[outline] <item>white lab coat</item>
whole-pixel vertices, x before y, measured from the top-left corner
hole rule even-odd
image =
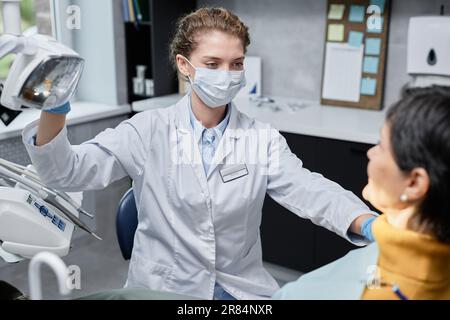
[[[280,287],[263,266],[260,231],[263,204],[266,192],[276,201],[299,216],[308,219],[348,239],[347,231],[355,218],[370,211],[356,196],[320,175],[303,168],[302,163],[290,150],[284,138],[269,125],[251,119],[232,106],[229,125],[221,139],[207,177],[204,171],[199,150],[194,138],[189,118],[190,95],[188,95],[172,107],[144,112],[124,122],[114,129],[107,129],[92,140],[78,146],[71,146],[68,141],[66,127],[49,144],[39,147],[30,144],[31,137],[36,134],[37,123],[32,123],[24,130],[23,139],[32,161],[43,180],[52,187],[67,191],[100,189],[127,175],[131,177],[138,209],[138,224],[126,287],[144,288],[172,292],[208,299],[212,298],[216,282],[237,299],[251,299],[268,298]],[[241,163],[247,164],[248,174],[225,183],[221,174]],[[293,243],[292,247],[279,250],[293,250],[297,247],[311,244]],[[248,157],[259,155],[261,161],[249,161]],[[248,139],[248,132],[256,132],[256,138]]]

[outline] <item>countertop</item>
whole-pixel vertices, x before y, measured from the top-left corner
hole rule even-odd
[[[303,100],[297,98],[275,97],[270,98],[258,99],[241,98],[234,101],[238,109],[249,116],[263,122],[270,123],[277,129],[282,132],[312,136],[374,145],[378,143],[380,138],[380,130],[383,124],[386,112],[330,106],[322,106],[319,102]],[[151,109],[168,107],[177,102],[182,96],[176,94],[161,97],[148,99],[133,103],[132,108],[134,112],[141,112]]]

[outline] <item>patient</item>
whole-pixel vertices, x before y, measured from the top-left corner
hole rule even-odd
[[[388,111],[387,118],[381,133],[381,142],[368,152],[369,163],[368,170],[369,181],[362,195],[384,214],[375,221],[372,229],[376,243],[365,248],[353,251],[346,256],[285,286],[273,296],[278,299],[450,299],[450,88],[440,87],[419,89],[406,89],[401,100]]]

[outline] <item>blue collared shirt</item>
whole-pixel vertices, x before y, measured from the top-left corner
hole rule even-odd
[[[209,169],[211,164],[214,157],[215,152],[224,133],[228,125],[230,119],[231,109],[229,105],[227,106],[226,115],[225,117],[216,127],[207,129],[196,118],[192,110],[192,106],[190,104],[189,108],[190,114],[190,122],[194,132],[194,137],[198,145],[202,158],[205,174],[208,175]]]

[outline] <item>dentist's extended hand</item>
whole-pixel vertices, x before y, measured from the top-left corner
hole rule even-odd
[[[361,235],[365,237],[368,240],[374,243],[375,239],[372,232],[372,226],[377,217],[373,216],[373,217],[367,219],[362,223],[361,228]]]
[[[355,234],[362,236],[369,241],[374,242],[375,240],[372,233],[372,224],[377,217],[376,215],[368,213],[369,214],[364,214],[357,217],[352,223],[350,227],[349,231]]]

